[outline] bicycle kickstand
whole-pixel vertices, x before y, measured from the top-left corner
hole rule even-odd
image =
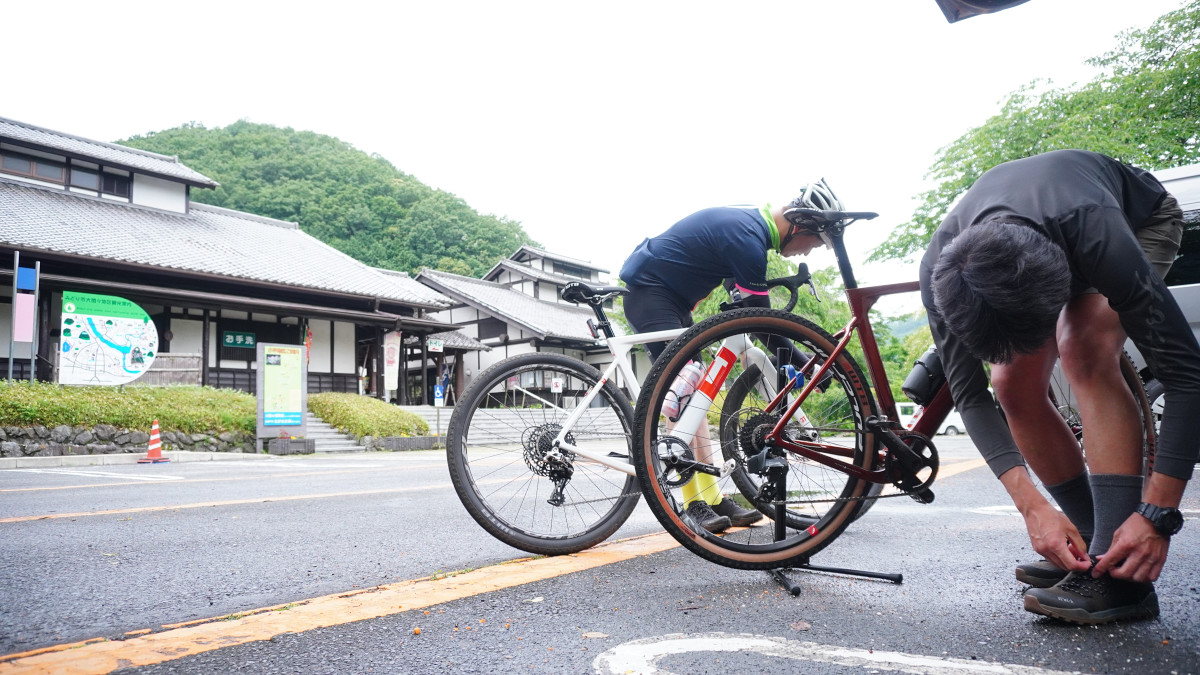
[[[768,570],[773,579],[787,590],[793,597],[801,595],[802,588],[784,573],[790,570],[839,574],[888,581],[898,584],[903,582],[903,574],[874,572],[861,570],[812,565],[806,557],[800,565],[787,568],[776,568]],[[786,538],[786,476],[788,469],[786,460],[779,458],[772,458],[767,460],[768,487],[776,504],[774,536],[776,541]]]

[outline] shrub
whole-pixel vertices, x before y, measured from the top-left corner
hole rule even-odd
[[[0,426],[41,426],[52,427],[63,425],[91,427],[104,423],[122,429],[138,429],[149,431],[154,420],[158,419],[160,429],[193,433],[218,433],[230,430],[254,434],[256,406],[254,397],[241,391],[189,386],[167,387],[66,387],[51,383],[19,381],[7,384],[0,383]]]
[[[322,393],[308,395],[308,407],[313,413],[332,426],[357,437],[415,436],[428,434],[428,424],[419,417],[378,399],[347,393]]]

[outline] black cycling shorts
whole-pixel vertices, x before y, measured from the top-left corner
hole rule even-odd
[[[667,288],[652,286],[638,286],[628,285],[629,293],[624,297],[623,304],[626,318],[635,332],[640,333],[668,330],[690,327],[694,322],[689,308],[684,300]],[[655,360],[664,350],[669,341],[663,341],[645,344],[651,360]]]

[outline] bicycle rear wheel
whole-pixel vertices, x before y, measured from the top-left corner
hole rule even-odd
[[[721,444],[714,465],[733,459],[734,472],[716,481],[723,495],[749,495],[748,502],[769,516],[757,526],[733,529],[719,535],[706,532],[687,515],[682,489],[686,476],[668,459],[668,451],[681,451],[681,442],[667,432],[661,412],[667,391],[685,365],[693,359],[710,365],[725,339],[742,335],[761,347],[769,336],[789,340],[822,363],[828,360],[836,343],[826,331],[799,316],[775,310],[754,308],[723,313],[697,324],[671,343],[655,363],[640,394],[634,418],[636,432],[633,459],[644,496],[663,527],[685,547],[709,561],[740,569],[770,569],[800,563],[832,542],[850,522],[872,483],[796,454],[786,453],[786,494],[782,500],[763,491],[767,472],[750,460],[754,456],[763,457],[763,436],[782,416],[766,409],[765,400],[756,392],[755,379],[776,376],[762,373],[758,367],[735,364],[729,375],[716,435]],[[868,471],[874,467],[876,438],[866,427],[866,421],[876,410],[859,366],[844,352],[830,364],[831,382],[825,393],[814,393],[803,403],[808,422],[794,419],[785,426],[784,436],[798,445],[822,449],[824,454]],[[787,505],[782,529],[776,527],[774,519],[779,501]],[[700,405],[695,395],[687,405]]]
[[[1120,367],[1122,378],[1132,393],[1142,434],[1143,475],[1148,476],[1152,467],[1157,441],[1157,424],[1159,415],[1155,413],[1147,389],[1143,384],[1136,367],[1127,354],[1122,353],[1120,359]],[[1051,400],[1079,442],[1086,456],[1086,432],[1077,405],[1073,389],[1063,372],[1060,364],[1056,363],[1051,375],[1049,394]]]
[[[578,552],[605,540],[623,524],[636,506],[638,489],[635,477],[564,450],[555,453],[553,443],[569,415],[581,405],[584,394],[601,380],[597,369],[562,354],[534,353],[511,357],[483,371],[464,393],[451,418],[447,435],[447,459],[454,488],[471,516],[492,535],[511,546],[538,555],[558,555]],[[632,439],[632,410],[626,397],[608,381],[565,438],[578,447],[627,461]]]

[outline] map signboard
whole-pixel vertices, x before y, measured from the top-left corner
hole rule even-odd
[[[282,426],[299,424],[303,418],[302,399],[303,388],[301,382],[302,348],[278,345],[266,345],[264,351],[263,373],[264,383],[263,422],[265,426]]]
[[[59,356],[58,383],[72,385],[120,385],[134,381],[150,368],[158,349],[158,333],[155,324],[142,308],[129,300],[114,296],[90,294],[65,291],[62,296],[61,349]]]
[[[300,437],[304,436],[306,424],[305,415],[307,404],[307,363],[306,346],[257,342],[257,438],[288,436]]]

